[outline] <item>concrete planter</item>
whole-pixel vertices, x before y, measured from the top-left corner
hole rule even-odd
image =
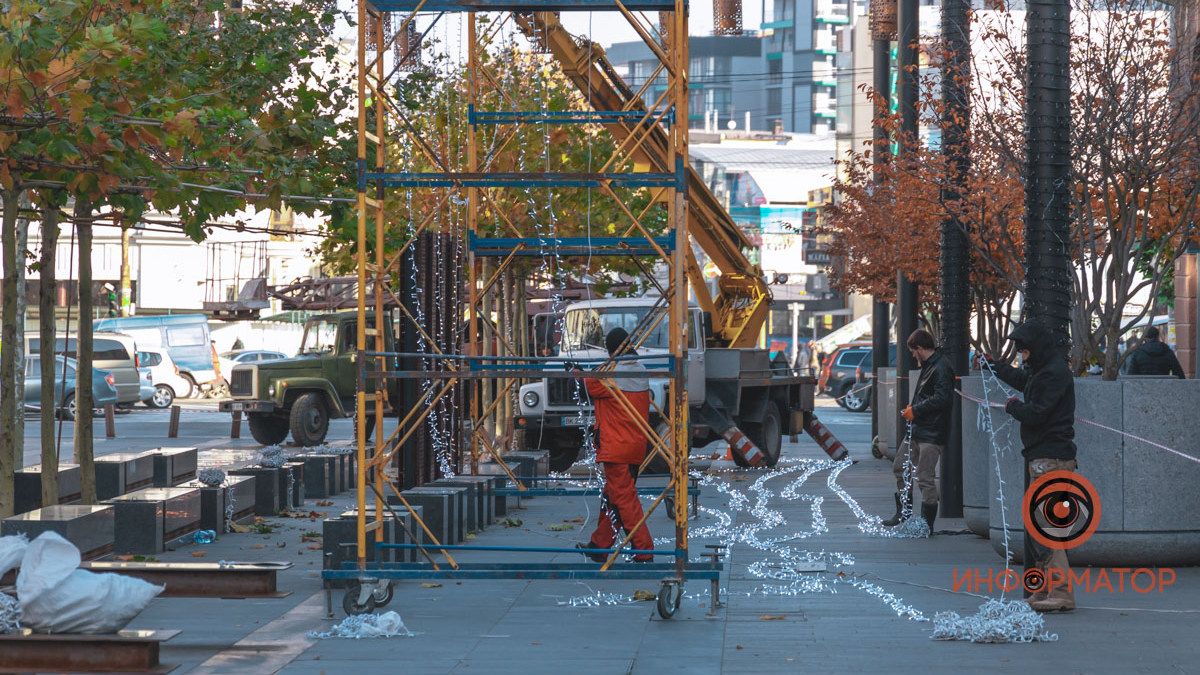
[[[886,459],[893,460],[897,451],[897,442],[896,438],[898,416],[896,390],[896,368],[880,368],[879,373],[879,380],[874,390],[876,400],[872,402],[878,409],[878,430],[880,442],[880,449]],[[920,371],[916,369],[911,371],[909,382],[910,400],[916,387],[916,381]]]
[[[1137,440],[1087,424],[1076,423],[1079,472],[1091,481],[1100,496],[1101,512],[1098,530],[1086,543],[1068,553],[1073,565],[1137,566],[1200,565],[1200,493],[1194,488],[1199,467],[1187,460]],[[1090,378],[1076,379],[1076,416],[1186,452],[1200,446],[1200,427],[1193,419],[1200,406],[1200,380],[1130,380],[1106,381]],[[998,486],[989,443],[973,422],[979,406],[969,401],[964,406],[964,502],[972,508],[968,525],[975,532],[983,510],[987,511],[992,547],[1003,556],[1004,549],[1001,510],[994,507]],[[998,436],[1009,544],[1015,560],[1021,563],[1023,534],[1021,507],[1024,486],[1022,450],[1016,423],[999,409],[993,409],[993,420],[1002,433]],[[964,381],[967,393],[978,395],[980,385]],[[979,495],[982,471],[988,475],[986,494]]]

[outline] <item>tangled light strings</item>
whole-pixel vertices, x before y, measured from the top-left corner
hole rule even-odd
[[[932,638],[939,640],[957,640],[981,643],[992,643],[1056,641],[1058,636],[1045,630],[1044,618],[1022,600],[1009,600],[1005,597],[1007,590],[1002,583],[998,597],[986,600],[975,614],[964,617],[955,612],[941,612],[935,615]],[[988,434],[997,484],[997,504],[1000,509],[1006,574],[1010,569],[1012,559],[1005,506],[1004,485],[999,455],[1011,453],[1011,444],[1005,443],[1002,448],[996,433],[1012,420],[997,427],[993,418],[991,399],[993,388],[998,388],[1002,395],[1011,395],[1013,391],[1004,386],[989,363],[982,370],[983,402],[980,406],[977,418],[978,428]]]
[[[18,631],[22,628],[20,624],[21,612],[19,602],[16,598],[4,593],[0,593],[0,634],[12,633]]]

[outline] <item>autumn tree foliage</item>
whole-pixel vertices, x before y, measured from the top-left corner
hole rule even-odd
[[[1106,378],[1116,377],[1125,355],[1116,346],[1131,327],[1171,303],[1174,261],[1193,237],[1200,180],[1197,145],[1200,141],[1200,83],[1190,70],[1180,71],[1165,7],[1145,0],[1073,0],[1071,61],[1072,99],[1072,177],[1074,188],[1070,250],[1074,265],[1071,361],[1078,371],[1093,363],[1101,365]],[[958,212],[973,244],[972,283],[975,296],[976,345],[995,352],[1014,308],[1019,310],[1023,260],[1024,79],[1026,52],[1023,35],[1024,13],[1000,4],[972,15],[973,53],[969,150],[973,168],[962,200],[953,204],[941,201],[939,188],[948,176],[939,150],[919,149],[916,161],[889,164],[875,181],[868,167],[872,148],[864,148],[843,161],[848,169],[837,185],[843,200],[834,210],[831,228],[840,235],[839,252],[846,263],[836,279],[845,289],[889,295],[895,269],[902,269],[933,292],[937,275],[937,226],[946,212]],[[936,130],[937,92],[931,81],[925,85],[925,123]],[[931,62],[939,61],[939,45],[925,47]]]
[[[335,222],[347,217],[347,209],[322,197],[351,193],[353,163],[345,116],[353,81],[328,70],[337,49],[331,37],[338,17],[331,4],[272,0],[257,0],[233,10],[220,0],[13,0],[0,4],[0,187],[6,232],[16,225],[24,200],[38,210],[43,227],[53,227],[65,207],[78,231],[80,302],[76,459],[84,468],[84,501],[94,498],[91,471],[90,241],[93,224],[116,215],[135,223],[148,209],[176,216],[182,229],[197,241],[206,237],[209,220],[247,208],[276,209],[287,199],[293,210],[310,213],[321,210]],[[0,436],[0,516],[11,510],[11,462],[23,441],[5,425]],[[13,403],[16,346],[6,329],[0,362],[0,400]],[[6,263],[25,258],[4,239]],[[5,274],[5,305],[20,291]],[[43,270],[43,284],[54,279]],[[4,326],[16,319],[6,314]]]

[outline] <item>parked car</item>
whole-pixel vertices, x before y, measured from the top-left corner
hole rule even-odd
[[[93,334],[92,368],[109,372],[113,375],[118,398],[117,403],[121,405],[132,405],[140,401],[140,384],[141,376],[138,371],[137,350],[134,338],[129,335],[105,332],[97,332]],[[74,359],[77,352],[77,338],[73,336],[56,339],[54,353]],[[36,355],[41,353],[40,338],[30,337],[27,341],[27,354]]]
[[[869,358],[871,347],[870,343],[864,342],[854,342],[839,346],[827,357],[822,367],[821,373],[818,379],[818,391],[838,399],[839,404],[844,405],[843,400],[847,394],[853,395],[852,391],[855,379],[856,370],[865,358]]]
[[[285,353],[269,350],[235,350],[219,354],[220,371],[227,379],[232,372],[235,365],[245,364],[289,358]]]
[[[58,409],[58,414],[67,420],[74,420],[76,416],[76,381],[77,363],[75,359],[58,355],[54,359],[55,387],[55,398]],[[40,409],[42,385],[41,378],[42,360],[40,356],[32,355],[25,358],[24,369],[25,382],[24,387],[24,403],[26,408]],[[93,368],[92,384],[93,400],[97,408],[119,403],[115,377],[112,373],[101,369]]]
[[[134,337],[142,348],[154,347],[163,349],[170,355],[181,376],[187,378],[194,388],[212,383],[216,378],[211,349],[211,338],[207,317],[202,314],[124,317],[99,319],[93,322],[94,330],[115,331]]]
[[[852,389],[853,395],[842,399],[844,407],[854,412],[863,412],[869,409],[874,397],[874,378],[870,353],[856,370],[854,387]],[[897,360],[897,348],[896,344],[890,344],[887,367],[895,367]],[[852,407],[852,404],[856,404],[861,407]]]
[[[181,375],[179,369],[165,349],[157,347],[146,347],[139,352],[138,357],[142,368],[150,371],[152,388],[149,396],[142,399],[146,405],[156,408],[166,408],[171,406],[176,398],[187,398],[193,395],[194,388],[190,380]]]

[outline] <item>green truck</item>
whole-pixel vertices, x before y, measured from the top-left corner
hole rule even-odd
[[[251,434],[256,441],[265,445],[281,444],[290,433],[295,443],[301,446],[319,446],[327,436],[330,418],[351,417],[355,414],[357,322],[357,311],[349,310],[312,317],[306,323],[299,353],[291,358],[257,362],[235,366],[228,377],[231,399],[220,403],[221,412],[243,412],[247,417]],[[383,321],[385,350],[394,351],[394,333],[391,321]],[[389,379],[389,400],[397,400],[399,380]],[[368,331],[375,329],[374,312],[367,315]],[[368,416],[367,438],[372,434],[374,423],[374,416]]]

